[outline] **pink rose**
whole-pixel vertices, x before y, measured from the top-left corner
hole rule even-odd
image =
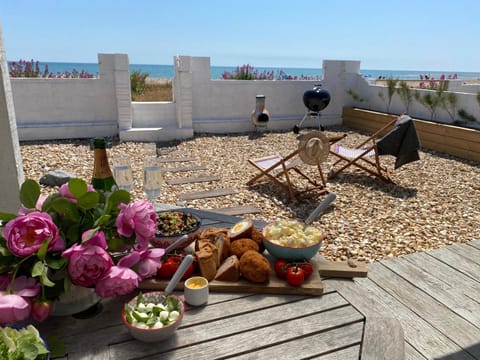
[[[104,232],[102,231],[96,231],[93,235],[89,235],[94,231],[93,229],[85,231],[82,235],[82,243],[85,245],[93,245],[101,247],[103,249],[107,249],[107,243]],[[86,239],[90,236],[91,236],[87,241]]]
[[[18,322],[27,319],[30,315],[31,310],[31,306],[29,302],[22,297],[16,294],[0,294],[0,324],[10,324]]]
[[[7,241],[7,246],[11,253],[20,257],[25,257],[37,252],[45,240],[50,240],[48,247],[48,251],[56,251],[63,250],[65,245],[59,234],[58,228],[54,223],[51,217],[48,213],[38,212],[32,212],[19,216],[7,223],[4,228],[2,234]]]
[[[41,287],[37,279],[33,278],[29,278],[23,275],[15,278],[13,285],[13,292],[20,296],[27,298],[33,298],[39,295]]]
[[[147,249],[149,240],[153,238],[157,230],[156,222],[157,216],[153,204],[147,200],[143,200],[135,203],[127,204],[122,203],[119,205],[120,209],[120,212],[116,220],[117,231],[121,236],[130,237],[135,233],[138,249]]]
[[[94,291],[100,296],[103,297],[111,297],[124,295],[128,294],[133,291],[138,287],[139,278],[137,274],[132,270],[128,268],[116,266],[112,266],[107,274],[103,278],[98,281]]]
[[[6,274],[1,274],[0,277],[0,292],[3,291],[7,290],[8,286],[9,287],[13,277],[12,274],[8,273]]]
[[[68,265],[68,269],[71,280],[74,285],[87,287],[95,285],[97,281],[105,275],[113,265],[111,257],[106,250],[98,246],[92,245],[87,245],[85,246],[76,244],[63,252],[62,256],[69,259]]]
[[[70,191],[68,187],[68,183],[65,183],[61,185],[59,189],[59,193],[62,197],[70,199],[73,203],[77,203],[77,199]],[[93,187],[93,185],[89,184],[87,188],[87,192],[94,192],[95,190]]]
[[[45,300],[37,300],[32,303],[31,316],[35,321],[42,322],[49,317],[53,307],[53,303],[51,301]]]
[[[141,280],[152,277],[156,274],[158,270],[161,266],[161,257],[165,254],[165,249],[159,248],[154,248],[146,250],[139,251],[135,251],[122,258],[118,263],[118,266],[126,267],[130,268],[137,265],[137,272]]]

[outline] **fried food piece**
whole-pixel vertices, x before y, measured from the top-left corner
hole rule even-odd
[[[235,255],[240,259],[245,252],[249,250],[253,250],[257,252],[258,252],[259,248],[258,244],[253,240],[248,238],[241,238],[243,239],[238,239],[232,242],[230,246],[230,253],[231,255]]]
[[[253,250],[249,250],[244,253],[240,259],[240,271],[243,276],[248,280],[255,283],[263,283],[268,281],[270,276],[271,270],[271,266],[269,261],[261,254]]]
[[[233,255],[227,258],[226,258],[217,271],[216,275],[215,280],[235,282],[239,280],[240,276],[239,263],[239,258],[235,255]]]
[[[263,236],[262,232],[258,230],[254,227],[252,227],[251,238],[251,239],[255,241],[259,247],[259,252],[262,253],[264,252],[265,248],[263,242]]]

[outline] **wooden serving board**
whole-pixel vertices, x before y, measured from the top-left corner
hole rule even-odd
[[[319,274],[317,261],[314,259],[311,260],[314,270],[310,278],[298,287],[291,286],[283,279],[278,278],[275,274],[273,268],[273,258],[265,251],[266,256],[272,264],[272,271],[269,282],[260,284],[253,283],[241,278],[238,282],[231,282],[212,280],[209,284],[209,290],[213,292],[257,293],[264,294],[281,294],[304,295],[321,295],[323,292],[323,284]],[[164,290],[168,283],[168,280],[156,278],[152,278],[143,281],[139,284],[139,288],[143,290]],[[182,291],[184,286],[183,281],[180,281],[174,290]]]

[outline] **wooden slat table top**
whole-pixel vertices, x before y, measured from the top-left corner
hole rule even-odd
[[[332,291],[321,296],[229,293],[210,293],[208,305],[201,307],[188,307],[181,325],[172,338],[160,343],[142,343],[132,338],[121,320],[120,311],[122,306],[131,296],[102,300],[103,311],[94,317],[86,319],[76,319],[72,317],[51,317],[45,323],[38,325],[43,334],[57,336],[65,343],[69,359],[192,359],[212,359],[232,356],[245,359],[280,358],[294,358],[305,357],[325,359],[359,359],[365,321],[365,317],[336,291]],[[231,226],[241,218],[211,212],[192,210],[203,219],[203,225],[220,227]],[[255,226],[263,226],[262,222],[257,222]]]

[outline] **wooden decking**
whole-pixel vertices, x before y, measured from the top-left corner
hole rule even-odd
[[[398,319],[403,329],[405,344],[405,359],[480,359],[480,240],[474,240],[465,244],[454,245],[423,253],[418,253],[368,265],[368,278],[356,278],[352,280],[328,279],[324,281],[325,291],[336,290],[368,319],[377,317]]]

